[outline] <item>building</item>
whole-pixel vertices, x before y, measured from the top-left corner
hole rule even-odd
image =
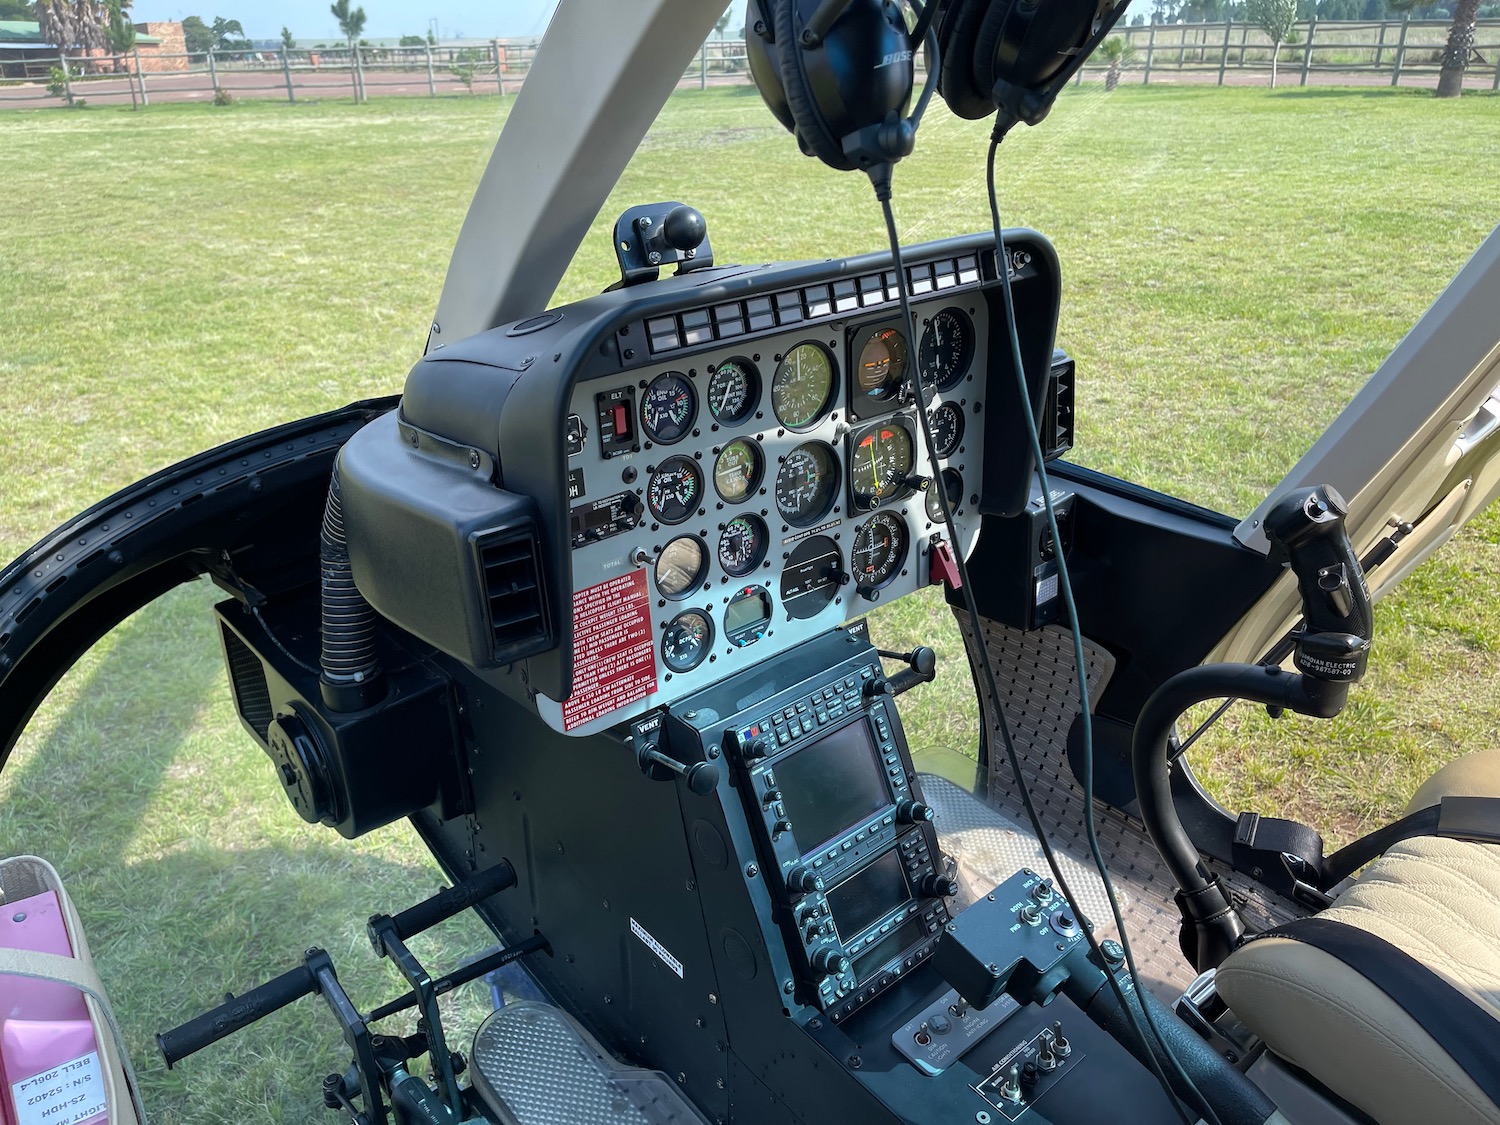
[[[52,67],[58,65],[59,47],[42,40],[39,23],[24,21],[0,21],[0,78],[45,78]],[[137,38],[132,57],[138,52],[141,70],[148,72],[180,71],[189,68],[184,35],[181,22],[148,22],[135,24]],[[71,49],[67,52],[70,66],[77,60],[79,67],[96,68],[101,65],[84,59],[110,59],[109,52],[97,49],[82,51]]]

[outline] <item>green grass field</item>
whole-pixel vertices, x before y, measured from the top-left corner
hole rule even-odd
[[[4,113],[0,125],[10,206],[0,256],[0,379],[8,414],[0,452],[0,558],[9,559],[70,514],[162,465],[246,432],[399,387],[421,348],[454,237],[509,101],[475,98],[375,102]],[[1331,418],[1500,218],[1500,99],[1478,95],[1443,104],[1417,91],[1134,89],[1069,91],[1045,125],[1007,140],[1001,174],[1004,219],[1049,233],[1065,266],[1061,342],[1079,362],[1079,462],[1234,514],[1249,510]],[[306,1003],[166,1073],[150,1034],[286,967],[308,943],[325,945],[366,1007],[395,994],[395,980],[368,956],[363,917],[409,904],[439,882],[409,830],[396,826],[350,844],[299,822],[231,710],[207,609],[215,592],[202,585],[179,591],[120,627],[63,681],[0,779],[0,851],[47,854],[71,881],[159,1121],[319,1120],[318,1079],[344,1063],[323,1012]],[[1491,746],[1500,723],[1500,519],[1488,513],[1381,606],[1374,669],[1339,722],[1271,721],[1245,707],[1193,756],[1229,805],[1314,818],[1342,838],[1395,813],[1416,781],[1461,750]],[[841,255],[881,248],[884,230],[866,184],[803,159],[747,89],[674,97],[597,221],[555,300],[591,294],[613,279],[610,224],[631,203],[682,198],[705,212],[720,262]],[[984,229],[983,127],[935,111],[897,181],[897,220],[906,242]],[[915,745],[973,746],[976,710],[960,646],[938,598],[909,598],[874,615],[877,639],[895,646],[936,639],[947,674],[902,702]],[[473,923],[454,922],[418,948],[443,967],[486,941]],[[454,1005],[472,1021],[484,998],[469,994]]]

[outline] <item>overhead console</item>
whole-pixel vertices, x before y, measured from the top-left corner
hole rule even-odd
[[[346,446],[339,467],[356,583],[377,611],[535,709],[554,730],[585,735],[673,702],[840,625],[872,606],[942,580],[955,550],[971,550],[982,512],[1012,513],[1025,505],[1031,464],[1020,415],[991,239],[977,236],[914,247],[905,258],[917,332],[907,338],[888,255],[814,263],[714,269],[614,291],[434,350],[410,373],[400,413],[370,426]],[[1017,317],[1036,412],[1046,415],[1053,340],[1060,286],[1055,255],[1042,236],[1025,231],[1008,237]],[[958,543],[940,525],[939,488],[954,507]],[[930,459],[922,438],[920,410],[928,411],[938,458]],[[921,379],[921,403],[906,388],[913,369]]]

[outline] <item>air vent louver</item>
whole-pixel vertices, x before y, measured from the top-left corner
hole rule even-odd
[[[528,527],[480,536],[479,553],[486,599],[486,609],[491,631],[492,657],[498,663],[505,663],[550,648],[551,637],[534,530]]]
[[[274,716],[264,669],[258,656],[226,626],[220,624],[221,636],[228,666],[231,688],[237,710],[241,718],[256,734],[263,745],[266,741],[270,722]]]

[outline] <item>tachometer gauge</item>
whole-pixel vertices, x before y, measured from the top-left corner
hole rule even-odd
[[[798,345],[786,354],[773,376],[771,390],[772,409],[783,427],[796,431],[809,429],[818,421],[830,404],[834,391],[834,371],[831,356],[822,346],[809,341]]]
[[[705,393],[709,410],[715,420],[722,425],[737,425],[752,415],[758,403],[760,394],[760,378],[755,366],[748,359],[732,358],[717,365],[711,373]]]
[[[942,403],[929,414],[929,420],[936,453],[940,457],[947,457],[957,450],[964,431],[964,416],[959,407],[951,403]]]
[[[661,644],[662,660],[671,671],[681,673],[690,671],[702,663],[710,651],[714,635],[714,627],[711,619],[704,611],[693,609],[681,613],[668,624],[664,632]]]
[[[673,599],[684,597],[699,587],[707,567],[707,548],[697,536],[685,535],[672,540],[659,554],[655,562],[653,571],[657,589],[663,597]]]
[[[715,462],[713,473],[715,487],[720,497],[727,503],[739,503],[749,497],[760,484],[763,471],[763,458],[758,445],[753,440],[741,438],[729,443],[720,452]]]
[[[928,485],[924,502],[925,510],[929,520],[936,524],[941,524],[943,520],[939,490],[940,486],[946,492],[950,509],[956,512],[962,499],[964,486],[962,476],[956,469],[946,467],[935,481]]]
[[[865,342],[858,359],[857,379],[860,390],[872,398],[883,399],[895,397],[900,391],[906,376],[909,358],[909,347],[904,337],[896,328],[883,328],[871,333]]]
[[[769,532],[765,525],[758,517],[751,515],[739,515],[730,520],[723,528],[717,545],[717,559],[721,568],[731,577],[741,577],[756,569],[764,559],[769,541]]]
[[[793,449],[784,459],[776,477],[775,494],[778,509],[789,524],[796,526],[810,526],[828,514],[836,499],[839,482],[839,466],[833,448],[821,442],[807,442]]]
[[[851,443],[850,484],[856,506],[871,509],[903,490],[914,463],[914,445],[911,432],[903,421],[890,420],[857,432]]]
[[[695,462],[688,457],[676,456],[663,461],[649,479],[647,494],[648,505],[654,517],[663,524],[678,524],[691,517],[702,501],[704,485],[701,471]]]
[[[919,346],[918,362],[923,384],[942,390],[951,389],[967,375],[973,358],[975,337],[973,323],[967,313],[954,305],[936,312],[927,324]]]
[[[882,512],[870,517],[856,530],[851,549],[851,566],[852,576],[860,592],[866,595],[887,585],[892,581],[905,561],[908,547],[908,535],[904,519],[894,512]]]
[[[641,401],[642,424],[647,436],[657,444],[672,444],[682,439],[691,430],[697,411],[696,394],[690,382],[678,372],[667,372],[655,378],[646,388]]]

